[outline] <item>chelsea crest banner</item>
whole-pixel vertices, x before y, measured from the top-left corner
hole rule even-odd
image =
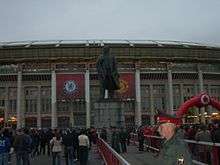
[[[135,97],[135,77],[133,73],[121,73],[120,76],[119,80],[120,82],[120,89],[116,91],[117,98],[126,99],[131,98],[129,99],[134,99]]]
[[[85,82],[84,78],[84,74],[57,74],[56,77],[56,85],[57,99],[61,100],[65,100],[74,99],[84,98],[84,82]]]

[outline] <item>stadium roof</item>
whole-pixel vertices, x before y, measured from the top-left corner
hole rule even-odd
[[[95,45],[100,46],[104,46],[105,44],[109,44],[128,45],[132,46],[141,45],[152,45],[160,47],[172,46],[176,47],[175,46],[187,48],[195,47],[214,48],[220,48],[220,44],[212,44],[192,42],[180,41],[159,40],[109,40],[105,39],[101,40],[96,39],[92,40],[43,40],[23,41],[4,42],[0,42],[0,48],[9,47],[23,47],[27,48],[33,46],[51,46],[58,47],[64,45],[78,45],[93,46]]]

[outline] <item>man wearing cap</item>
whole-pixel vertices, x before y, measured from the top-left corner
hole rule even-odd
[[[190,154],[187,146],[180,134],[182,134],[178,131],[177,130],[177,126],[181,124],[181,119],[177,118],[173,117],[175,116],[166,115],[162,115],[158,117],[157,120],[159,124],[158,130],[160,135],[165,139],[162,145],[159,156],[159,160],[158,158],[160,164],[163,162],[164,165],[177,165],[177,164],[191,165],[192,163],[191,155]]]

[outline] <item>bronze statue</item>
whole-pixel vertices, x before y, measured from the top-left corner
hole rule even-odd
[[[110,48],[107,46],[106,45],[103,49],[102,53],[99,57],[97,61],[96,66],[100,83],[100,90],[101,98],[104,98],[105,96],[105,90],[108,90],[109,97],[113,97],[114,95],[114,91],[119,89],[119,74],[118,74],[116,61],[114,56],[110,55]]]

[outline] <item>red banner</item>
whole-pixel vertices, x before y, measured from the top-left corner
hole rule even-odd
[[[75,99],[84,98],[84,92],[85,94],[84,86],[85,88],[84,82],[85,82],[84,78],[84,74],[57,74],[56,77],[56,85],[57,99],[64,100]]]
[[[123,99],[131,98],[131,99],[135,98],[135,77],[133,73],[121,73],[120,76],[120,88],[121,89],[117,90],[116,94],[118,98],[123,98],[121,99],[125,98]]]

